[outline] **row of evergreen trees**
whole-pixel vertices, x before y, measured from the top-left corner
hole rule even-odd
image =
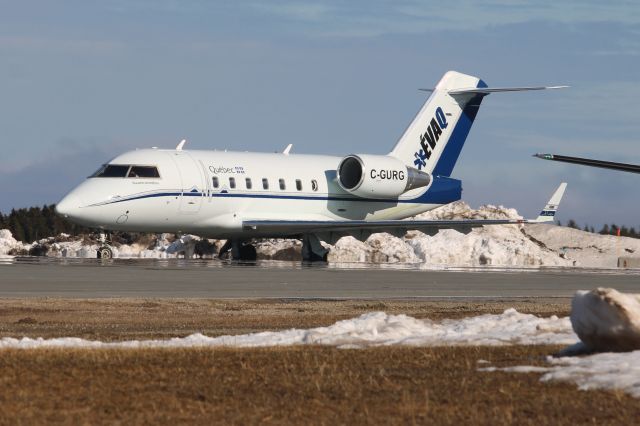
[[[0,229],[9,229],[16,240],[30,243],[46,237],[56,236],[63,232],[72,235],[90,232],[87,228],[76,225],[65,219],[55,213],[55,204],[36,207],[18,209],[14,209],[7,215],[0,213]]]
[[[615,224],[604,224],[602,228],[597,232],[598,234],[607,235],[618,235],[618,231],[621,236],[636,238],[640,238],[640,233],[638,233],[634,227],[628,227],[624,226],[624,225],[620,227]],[[581,229],[584,231],[593,233],[597,233],[596,232],[593,226],[586,225],[582,228],[572,219],[570,219],[565,226],[576,229]],[[561,222],[559,221],[556,223],[560,226],[562,226]]]
[[[40,239],[58,235],[61,233],[66,233],[72,235],[77,235],[83,233],[90,233],[89,229],[76,225],[56,214],[54,208],[54,204],[41,207],[36,207],[17,209],[12,210],[7,216],[0,213],[0,229],[9,229],[16,239],[25,242],[33,242]],[[639,234],[633,226],[629,228],[625,226],[619,227],[614,224],[609,225],[605,224],[598,232],[599,234],[610,235],[617,235],[619,229],[621,236],[640,238],[640,232]],[[572,228],[581,229],[576,222],[572,219],[567,222],[566,226]],[[594,227],[586,225],[581,230],[593,233],[595,233]],[[556,223],[561,226],[560,222]]]

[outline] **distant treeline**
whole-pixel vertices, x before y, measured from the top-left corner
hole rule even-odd
[[[636,238],[640,238],[640,233],[638,233],[634,227],[619,226],[615,224],[605,224],[597,233],[604,235],[618,235],[618,230],[621,236]],[[580,227],[574,219],[570,219],[565,226],[576,229],[580,229],[587,232],[594,233],[596,232],[593,226],[585,225],[584,227]],[[559,220],[557,223],[559,226],[563,226]]]
[[[18,209],[14,209],[7,215],[0,213],[0,229],[9,229],[16,240],[30,243],[43,238],[55,236],[61,233],[66,233],[72,235],[91,232],[89,229],[76,225],[65,219],[55,213],[55,204],[36,207]]]
[[[86,234],[92,231],[87,228],[76,225],[61,217],[55,213],[55,204],[39,207],[14,209],[7,215],[0,213],[0,229],[9,229],[14,237],[18,240],[29,243],[45,238],[59,235],[61,233],[66,233],[72,235]],[[614,224],[605,224],[597,233],[605,235],[617,235],[619,229],[621,236],[640,238],[639,234],[634,227],[618,226]],[[581,229],[587,232],[596,233],[594,227],[586,225],[580,228],[574,219],[570,219],[565,226],[576,229]],[[126,240],[135,239],[140,234],[122,234]],[[558,221],[558,226],[564,226]]]

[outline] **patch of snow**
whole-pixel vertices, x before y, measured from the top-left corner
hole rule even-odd
[[[529,366],[514,366],[512,367],[487,367],[479,369],[479,371],[491,372],[500,371],[506,372],[525,373],[547,373],[550,369],[549,367]]]
[[[0,348],[40,348],[44,347],[103,348],[180,347],[216,347],[220,346],[241,347],[261,347],[299,345],[326,345],[347,348],[362,348],[374,346],[402,345],[417,346],[468,345],[488,345],[492,346],[507,345],[568,344],[577,342],[577,338],[571,329],[569,319],[556,317],[542,318],[533,315],[519,313],[514,309],[508,309],[503,314],[478,316],[456,320],[433,321],[416,319],[405,315],[389,315],[383,312],[366,313],[356,318],[340,321],[330,326],[310,329],[296,329],[231,336],[209,337],[198,333],[182,338],[159,340],[112,342],[108,343],[74,338],[37,339],[25,338],[18,339],[7,337],[0,339]]]
[[[578,291],[572,301],[571,322],[574,330],[589,351],[627,351],[640,349],[640,295],[620,293],[614,289],[606,288],[599,288],[591,291]]]
[[[564,350],[563,353],[581,353],[597,351],[634,351],[623,353],[602,353],[586,356],[572,356],[548,357],[547,362],[552,365],[548,367],[531,366],[493,367],[480,368],[480,371],[500,371],[520,373],[544,373],[541,381],[556,381],[573,382],[582,390],[600,389],[609,390],[621,390],[640,399],[640,342],[640,295],[621,293],[613,289],[599,288],[594,290],[577,292],[572,301],[572,309],[570,319],[573,328],[582,342]]]
[[[548,357],[547,362],[552,365],[548,367],[528,366],[518,366],[502,368],[490,367],[478,369],[480,371],[501,371],[521,373],[544,373],[540,380],[544,382],[558,381],[575,383],[580,390],[592,390],[596,389],[609,390],[620,390],[640,399],[640,350],[626,353],[604,353],[581,357],[562,357],[556,358]]]

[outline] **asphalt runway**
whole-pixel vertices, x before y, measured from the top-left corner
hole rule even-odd
[[[86,298],[119,297],[245,298],[360,299],[463,298],[571,297],[577,289],[592,289],[599,286],[612,287],[625,292],[640,292],[640,271],[583,271],[556,269],[550,270],[429,270],[369,267],[353,269],[304,265],[286,262],[268,262],[253,264],[229,264],[218,261],[116,260],[109,261],[89,260],[18,259],[0,262],[0,297],[65,297]]]

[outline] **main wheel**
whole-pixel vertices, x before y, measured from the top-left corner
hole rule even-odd
[[[102,247],[97,250],[97,258],[100,259],[109,259],[113,258],[113,254],[112,250],[108,247]]]
[[[241,247],[240,252],[240,259],[238,260],[249,261],[253,261],[257,260],[257,254],[255,246],[252,244],[246,244]]]

